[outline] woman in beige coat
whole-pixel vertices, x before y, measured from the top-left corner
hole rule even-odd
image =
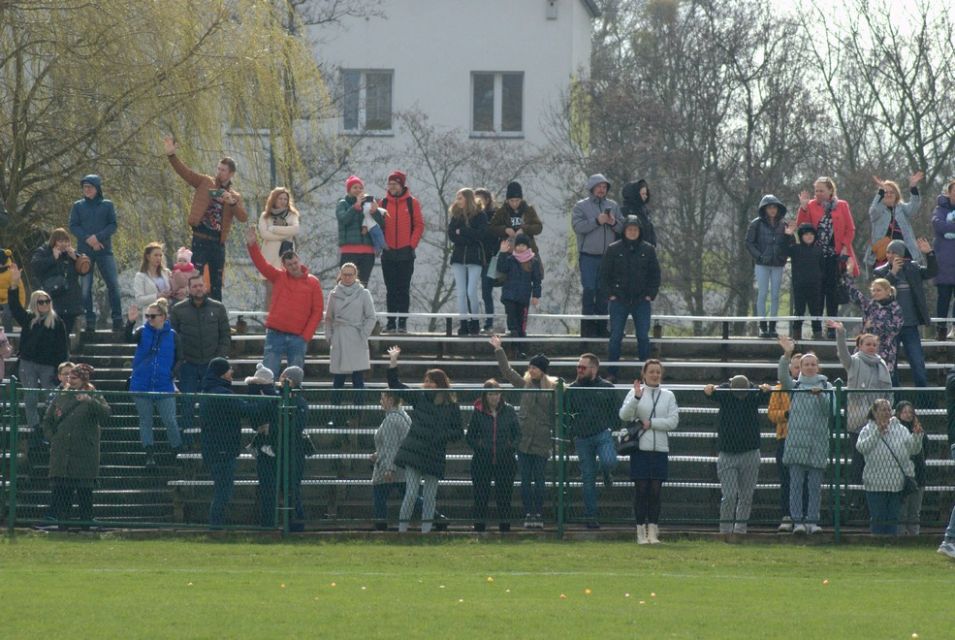
[[[357,280],[358,270],[354,263],[346,263],[341,266],[337,284],[329,294],[326,306],[325,331],[330,347],[330,371],[333,376],[333,388],[343,388],[347,376],[350,374],[354,388],[364,388],[363,372],[370,369],[370,361],[368,340],[376,324],[376,318],[374,305],[370,292]]]

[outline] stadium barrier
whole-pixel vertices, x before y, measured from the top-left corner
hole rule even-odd
[[[111,409],[100,425],[97,478],[50,479],[51,446],[24,421],[23,403],[28,393],[40,394],[40,416],[50,409],[49,390],[22,389],[15,379],[2,386],[0,498],[9,532],[20,526],[59,528],[218,528],[289,533],[304,529],[383,529],[431,527],[470,530],[546,529],[557,534],[598,520],[603,526],[633,526],[634,489],[627,456],[613,455],[603,467],[598,460],[609,428],[611,447],[628,426],[616,418],[629,387],[604,388],[500,389],[503,408],[494,416],[487,411],[486,388],[458,385],[449,391],[417,388],[395,390],[383,399],[384,388],[281,390],[277,396],[177,394],[177,420],[185,442],[176,452],[159,414],[154,418],[154,464],[146,465],[135,401],[151,394],[89,392],[83,402],[100,397]],[[786,514],[781,492],[789,470],[777,461],[778,436],[768,417],[774,395],[799,406],[803,398],[824,406],[825,424],[815,418],[807,426],[822,434],[822,471],[809,479],[820,483],[820,519],[815,523],[839,536],[846,527],[863,530],[875,525],[912,533],[918,525],[940,527],[948,520],[953,490],[944,398],[940,390],[849,391],[839,385],[816,394],[810,389],[757,394],[758,428],[734,402],[744,393],[726,388],[708,397],[701,389],[675,388],[680,424],[668,434],[668,476],[663,486],[660,522],[664,527],[703,527],[721,531],[775,530]],[[883,443],[861,454],[855,447],[866,415],[876,398],[911,401],[923,432],[919,452],[900,431],[887,440],[900,465],[896,466]],[[921,452],[925,463],[911,463],[919,485],[915,498],[901,496],[901,471]],[[532,446],[521,438],[545,416],[554,422]],[[399,453],[387,431],[413,429],[414,440],[404,439],[407,451]],[[54,489],[71,489],[69,513],[55,504]],[[92,489],[92,518],[83,518],[80,489]],[[791,420],[787,442],[811,449]],[[794,457],[811,466],[818,463],[819,450]],[[406,502],[406,479],[420,482]],[[596,512],[587,508],[586,490],[596,497]],[[95,443],[89,429],[72,432]],[[393,453],[405,467],[386,462]],[[597,433],[599,442],[579,441]],[[540,460],[524,456],[533,449]],[[374,471],[384,455],[385,468]],[[407,468],[422,472],[408,478]]]

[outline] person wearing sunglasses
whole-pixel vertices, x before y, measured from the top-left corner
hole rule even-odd
[[[125,331],[126,341],[137,345],[132,364],[132,373],[129,379],[129,391],[133,392],[133,399],[139,419],[141,443],[145,451],[145,467],[152,467],[156,465],[153,434],[153,412],[157,410],[167,431],[167,443],[175,456],[183,444],[176,417],[175,387],[173,381],[173,370],[176,362],[178,349],[178,335],[172,328],[168,318],[168,302],[161,297],[146,308],[144,325],[134,330],[135,325],[139,317],[139,308],[134,304],[128,309]]]
[[[40,416],[38,409],[38,390],[50,390],[57,386],[57,365],[69,359],[69,340],[65,325],[54,311],[51,296],[43,290],[34,291],[29,298],[28,308],[24,309],[21,303],[18,290],[21,285],[21,271],[15,264],[10,265],[11,280],[8,298],[11,314],[22,329],[19,344],[19,377],[24,393],[26,424],[30,431],[29,445],[30,453],[36,453],[42,446],[43,438],[39,428]]]

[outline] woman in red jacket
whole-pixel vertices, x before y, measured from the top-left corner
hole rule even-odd
[[[822,247],[824,256],[823,291],[826,313],[830,317],[838,316],[838,307],[837,292],[842,273],[846,271],[847,260],[851,257],[852,277],[858,277],[859,269],[852,245],[855,231],[855,225],[847,202],[837,198],[835,182],[829,177],[819,177],[814,184],[814,198],[806,191],[800,192],[800,204],[796,220],[797,224],[810,223],[816,231],[816,244]],[[834,331],[829,329],[829,337],[834,339]]]

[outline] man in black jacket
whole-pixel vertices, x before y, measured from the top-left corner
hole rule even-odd
[[[612,384],[599,376],[599,359],[593,353],[585,353],[580,356],[577,366],[577,380],[569,386],[566,398],[568,432],[573,437],[582,479],[585,514],[588,528],[595,529],[600,528],[597,519],[597,500],[596,475],[598,458],[603,475],[604,485],[608,488],[612,486],[612,472],[618,462],[611,432],[619,423],[618,413],[620,402]]]
[[[920,326],[930,324],[930,318],[923,281],[933,278],[938,274],[938,265],[935,254],[930,243],[925,238],[918,238],[917,243],[919,250],[926,254],[925,266],[921,265],[910,256],[904,242],[900,240],[892,240],[885,251],[889,262],[884,266],[874,270],[874,277],[887,279],[896,289],[896,299],[902,309],[903,317],[903,325],[896,339],[897,343],[903,347],[912,372],[914,387],[926,387],[928,383],[924,355],[921,343]],[[898,373],[898,358],[892,374],[892,386],[899,386]]]
[[[654,247],[641,239],[641,224],[637,215],[630,215],[625,220],[622,240],[610,244],[601,264],[599,281],[601,292],[609,300],[610,332],[608,355],[611,362],[619,361],[627,318],[633,316],[638,346],[639,361],[646,361],[650,356],[650,345],[651,303],[658,293],[660,285],[660,268]],[[611,380],[616,380],[617,368],[613,366],[608,368]]]

